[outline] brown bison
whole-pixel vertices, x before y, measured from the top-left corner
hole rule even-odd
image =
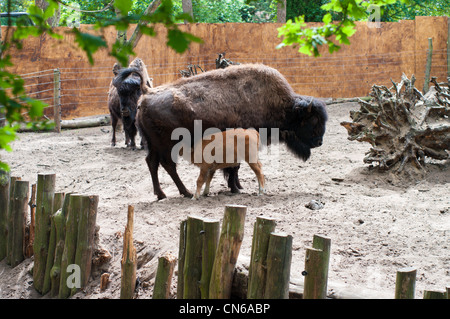
[[[310,157],[311,148],[321,146],[327,119],[325,104],[317,99],[296,94],[283,76],[276,70],[265,65],[244,64],[207,72],[188,78],[182,78],[170,84],[160,86],[152,89],[142,86],[142,95],[139,101],[137,123],[148,145],[148,153],[146,160],[152,179],[154,192],[158,199],[166,198],[158,179],[158,168],[161,164],[176,184],[180,193],[187,197],[192,197],[178,176],[176,169],[176,160],[172,156],[172,149],[180,140],[172,137],[176,128],[184,128],[193,134],[195,127],[195,120],[201,120],[202,135],[207,128],[216,128],[223,131],[229,128],[277,128],[279,132],[279,140],[287,145],[288,149],[301,159],[306,160]],[[124,71],[124,75],[134,73],[140,74],[135,68]],[[196,143],[193,139],[191,146]]]
[[[108,94],[108,106],[111,117],[112,130],[113,130],[111,143],[112,147],[116,145],[116,128],[119,120],[122,121],[125,134],[125,144],[133,149],[136,147],[135,140],[137,133],[137,128],[135,122],[137,107],[137,102],[141,94],[141,76],[144,80],[145,86],[153,87],[153,83],[151,78],[149,78],[146,68],[143,62],[140,58],[137,58],[130,63],[129,68],[134,68],[140,71],[141,75],[129,74],[125,77],[122,75],[122,71],[127,69],[121,69],[120,65],[116,63],[113,68],[114,78],[111,82]]]
[[[257,177],[259,188],[259,195],[264,194],[264,176],[262,172],[262,165],[258,158],[258,152],[260,145],[259,133],[255,130],[237,128],[239,129],[232,129],[209,135],[205,137],[192,148],[190,159],[192,163],[200,168],[196,191],[194,195],[194,199],[199,199],[201,188],[206,183],[203,195],[209,195],[210,184],[216,170],[233,167],[237,167],[241,161],[246,161]],[[196,153],[199,153],[199,161],[195,157]]]

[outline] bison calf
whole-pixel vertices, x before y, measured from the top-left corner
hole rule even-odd
[[[198,178],[196,191],[194,195],[194,199],[199,199],[201,188],[206,183],[203,195],[209,195],[210,183],[216,170],[221,169],[238,166],[241,161],[245,160],[256,175],[258,182],[260,195],[264,193],[264,176],[262,172],[262,165],[258,158],[258,152],[260,144],[258,131],[251,129],[232,129],[209,135],[195,145],[191,152],[191,159],[192,163],[200,168],[200,173]]]

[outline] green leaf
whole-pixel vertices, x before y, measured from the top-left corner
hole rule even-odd
[[[168,37],[167,44],[167,45],[173,49],[178,53],[182,53],[188,49],[190,43],[193,42],[202,43],[201,39],[193,35],[175,28],[176,29],[169,29],[168,32],[167,39]]]
[[[332,15],[330,13],[326,13],[328,14],[325,14],[322,20],[325,24],[327,24],[331,23],[332,19]]]
[[[48,6],[43,13],[43,19],[46,20],[54,16],[55,12],[58,8],[59,7],[57,2],[52,0],[47,0]]]
[[[90,64],[94,64],[93,55],[99,48],[103,47],[107,47],[107,43],[106,42],[101,36],[97,36],[87,33],[80,32],[77,28],[73,28],[71,32],[75,34],[75,42],[78,43],[79,47],[85,51],[89,60]]]
[[[118,9],[123,16],[127,16],[128,14],[131,10],[133,3],[133,1],[129,0],[114,0],[114,7]]]

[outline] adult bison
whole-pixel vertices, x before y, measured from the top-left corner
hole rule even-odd
[[[222,131],[228,128],[279,128],[279,140],[285,143],[290,151],[305,161],[310,157],[311,148],[321,146],[327,119],[325,104],[317,99],[296,94],[283,76],[276,70],[267,66],[258,64],[244,64],[206,72],[193,77],[182,78],[172,83],[151,89],[142,86],[143,94],[139,100],[137,123],[148,144],[148,153],[146,160],[152,179],[154,192],[158,199],[166,198],[158,179],[158,168],[160,163],[176,184],[180,193],[187,197],[192,197],[178,176],[175,162],[171,155],[172,149],[180,140],[172,140],[172,132],[178,128],[185,128],[193,135],[195,127],[194,120],[201,120],[203,131],[209,128],[217,128]],[[127,73],[134,73],[136,69],[127,69]]]
[[[118,121],[122,121],[125,134],[125,144],[133,149],[136,147],[135,140],[137,133],[137,128],[135,124],[135,120],[138,100],[141,94],[141,79],[143,79],[144,86],[151,88],[153,85],[152,80],[148,75],[146,68],[143,62],[140,58],[136,58],[130,63],[129,68],[138,69],[141,75],[137,75],[136,73],[129,73],[125,76],[122,71],[127,69],[121,69],[120,65],[116,63],[113,67],[113,73],[115,76],[111,82],[108,94],[108,106],[111,117],[112,130],[113,130],[111,143],[112,147],[116,145],[116,129]]]

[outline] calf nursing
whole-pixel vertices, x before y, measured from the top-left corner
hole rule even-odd
[[[209,135],[204,138],[195,145],[191,152],[191,159],[192,163],[200,168],[196,191],[194,195],[194,199],[199,199],[201,188],[206,183],[203,195],[208,195],[210,187],[210,183],[216,170],[225,168],[238,166],[241,161],[245,160],[256,175],[259,186],[259,194],[261,195],[265,192],[264,185],[264,176],[262,172],[262,165],[258,158],[258,152],[260,144],[258,131],[251,129],[231,129],[224,131]]]

